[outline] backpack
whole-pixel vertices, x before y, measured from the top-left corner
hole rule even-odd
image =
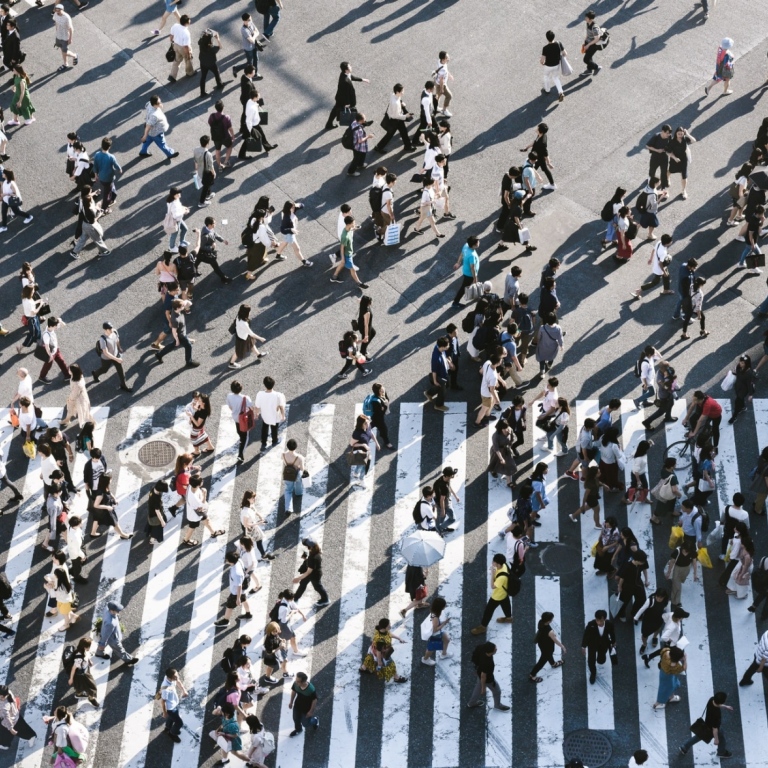
[[[476,312],[472,308],[462,320],[461,325],[462,330],[466,333],[470,333],[474,330],[475,326],[475,318]]]
[[[697,518],[701,516],[701,527],[702,533],[708,532],[710,524],[710,518],[708,513],[704,510],[701,510],[692,517],[691,521],[694,525]]]
[[[738,183],[735,181],[730,184],[729,193],[733,200],[739,200],[741,196],[740,193],[740,188]]]
[[[297,479],[298,475],[298,470],[294,463],[294,464],[285,463],[283,470],[283,480],[293,482]]]
[[[170,489],[176,493],[180,495],[181,495],[178,489],[178,476],[174,475],[171,479],[170,485]]]
[[[634,374],[636,378],[640,378],[642,374],[642,364],[645,359],[644,357],[635,362],[634,369]]]
[[[235,671],[235,666],[233,662],[233,649],[229,648],[224,651],[223,657],[220,663],[220,666],[225,673],[226,674]]]
[[[628,240],[632,240],[637,237],[639,227],[635,221],[630,221],[627,229],[626,236]]]
[[[645,213],[647,209],[648,193],[644,191],[639,194],[639,195],[636,201],[636,209],[641,213]]]
[[[106,337],[103,333],[97,341],[95,345],[95,350],[97,355],[100,357],[102,356],[102,352],[103,350],[100,343],[103,338],[106,346]]]
[[[413,512],[413,518],[416,525],[420,527],[423,520],[424,519],[421,513],[421,499],[419,499],[414,507]]]
[[[270,621],[279,623],[279,609],[283,603],[283,599],[279,599],[273,606],[269,613]]]
[[[380,402],[380,399],[373,394],[370,394],[364,399],[362,407],[363,414],[369,418],[369,419],[373,417],[374,407],[374,402]]]
[[[215,113],[209,122],[209,126],[211,131],[211,138],[215,144],[223,144],[226,139],[227,133],[223,126],[223,117],[222,113]]]
[[[533,330],[533,322],[531,314],[521,307],[516,307],[513,311],[513,317],[518,325],[518,330],[522,333],[531,333]]]
[[[613,200],[609,200],[611,201],[606,202],[602,209],[600,216],[603,221],[607,223],[613,220],[614,213],[613,212]]]
[[[522,576],[526,570],[525,562],[519,558],[517,542],[513,554],[513,559],[509,569],[510,573],[518,577]],[[519,590],[519,583],[518,585],[518,592]]]
[[[13,597],[13,591],[8,579],[5,573],[0,573],[0,600],[7,600]]]
[[[383,199],[383,195],[384,187],[372,186],[369,192],[369,203],[373,213],[377,213],[381,211]]]
[[[348,354],[348,348],[347,343],[343,338],[338,344],[339,353],[342,358],[347,358]]]
[[[346,129],[344,133],[341,138],[341,143],[342,147],[348,150],[354,150],[354,133],[350,124]]]
[[[64,669],[68,674],[71,672],[75,657],[75,646],[70,644],[64,647],[62,654],[62,664]]]
[[[258,13],[262,14],[266,14],[271,6],[270,0],[255,0],[255,8]]]
[[[177,269],[179,279],[185,281],[191,281],[195,276],[195,272],[196,270],[194,258],[190,253],[186,258],[178,257],[174,259],[174,263]]]
[[[227,700],[228,690],[225,686],[216,694],[213,700],[213,709],[220,708]]]
[[[78,754],[82,755],[87,752],[90,735],[89,732],[85,726],[73,719],[69,727],[68,737],[71,746]]]

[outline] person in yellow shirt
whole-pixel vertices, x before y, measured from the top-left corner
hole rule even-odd
[[[471,633],[475,635],[484,634],[492,618],[497,606],[501,605],[504,616],[497,619],[497,623],[513,623],[510,596],[510,578],[517,578],[511,577],[505,556],[498,552],[493,558],[490,571],[490,580],[492,592],[487,604],[480,624],[472,629]]]

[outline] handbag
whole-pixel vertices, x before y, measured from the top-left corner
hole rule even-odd
[[[43,303],[38,311],[38,316],[43,317],[51,313],[50,307],[48,303]]]
[[[24,453],[30,460],[34,460],[36,456],[37,451],[35,442],[31,440],[28,440],[24,442],[22,449]]]
[[[254,409],[248,407],[246,397],[243,397],[241,407],[238,416],[238,425],[241,432],[249,432],[255,425],[255,416]]]
[[[171,43],[165,55],[166,60],[170,63],[174,62],[176,58],[176,54],[172,43]]]
[[[247,136],[245,141],[246,145],[246,152],[262,152],[263,149],[261,137],[257,134],[252,133]]]
[[[422,584],[414,593],[414,600],[423,601],[427,597],[428,593],[427,586]]]
[[[668,478],[660,479],[651,491],[652,496],[661,501],[670,501],[675,498],[671,483],[672,475],[671,474]]]
[[[520,228],[518,232],[519,242],[520,244],[524,244],[530,242],[530,232],[527,227],[525,228]]]
[[[573,73],[573,69],[565,55],[561,55],[560,61],[560,65],[561,75],[566,77],[571,75]]]
[[[706,724],[703,718],[706,713],[706,706],[701,716],[691,724],[690,729],[694,734],[697,737],[706,743],[710,743],[713,738],[713,732],[711,727]]]
[[[467,303],[477,301],[482,295],[483,290],[482,286],[479,282],[475,282],[466,287],[464,298],[464,302]]]
[[[179,223],[175,219],[172,214],[169,208],[163,221],[163,228],[167,235],[173,234],[179,230]]]
[[[196,171],[193,175],[193,182],[196,190],[200,190],[202,186],[202,183],[199,175]]]
[[[724,391],[728,391],[732,389],[734,385],[736,378],[733,372],[729,370],[723,380],[721,384],[721,389]]]
[[[366,465],[368,458],[367,451],[349,450],[346,455],[348,466],[362,466]]]
[[[49,356],[45,349],[44,345],[38,344],[34,351],[34,357],[42,362],[49,362]]]
[[[10,414],[10,418],[9,420],[11,425],[14,429],[19,427],[20,422],[18,414],[15,409],[11,409]]]
[[[398,245],[400,242],[400,225],[395,223],[388,225],[385,231],[384,242],[385,246]]]
[[[747,257],[747,261],[750,262],[751,266],[750,268],[765,267],[766,263],[766,259],[764,254],[760,253],[754,253]]]
[[[259,110],[258,114],[259,116],[259,125],[269,125],[269,113],[266,109],[265,111]]]
[[[611,618],[615,618],[623,606],[625,604],[621,600],[618,594],[613,593],[609,600],[609,610]]]
[[[353,121],[353,113],[350,107],[344,107],[341,111],[339,117],[339,121],[340,125],[345,126],[349,126]]]

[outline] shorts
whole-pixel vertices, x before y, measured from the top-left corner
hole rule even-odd
[[[430,220],[434,220],[434,210],[432,204],[428,206],[420,206],[420,213],[425,219]]]
[[[68,50],[68,46],[69,44],[67,40],[61,40],[56,37],[54,47],[59,48],[66,54]]]
[[[220,151],[223,148],[228,148],[232,147],[233,142],[231,136],[227,135],[222,141],[215,140],[213,141],[215,149]]]
[[[58,602],[56,604],[58,611],[62,616],[66,616],[70,614],[73,605],[69,602],[66,603]]]
[[[442,633],[430,636],[427,645],[427,651],[433,651],[431,652],[442,650],[443,646]]]
[[[165,0],[165,11],[169,13],[173,13],[175,10],[178,14],[177,6],[175,2],[169,2],[169,0]]]
[[[227,598],[225,605],[226,609],[235,609],[237,606],[237,596],[230,593]]]
[[[195,279],[193,278],[189,280],[179,280],[178,282],[181,290],[184,292],[188,291],[194,287],[195,283]]]
[[[481,397],[481,402],[482,406],[486,408],[490,408],[492,403],[492,398],[490,397]]]
[[[283,234],[283,237],[286,243],[295,243],[296,241],[295,235],[291,233],[287,233],[289,234]]]
[[[355,266],[353,260],[353,256],[347,256],[345,255],[344,261],[344,265],[347,269],[354,270]]]
[[[187,523],[188,527],[192,529],[195,529],[199,527],[202,521],[193,522],[193,521],[188,520]]]
[[[599,492],[591,491],[585,495],[584,503],[588,508],[593,509],[599,507]]]

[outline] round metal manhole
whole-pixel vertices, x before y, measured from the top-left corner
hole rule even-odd
[[[563,544],[555,544],[547,547],[542,553],[541,560],[544,566],[551,572],[558,575],[567,575],[575,573],[582,569],[581,551]]]
[[[600,768],[608,762],[612,755],[612,746],[610,741],[602,732],[586,729],[566,734],[563,743],[563,753],[566,761],[577,759],[582,761],[586,768]]]
[[[172,443],[164,440],[153,440],[148,442],[139,449],[138,454],[138,458],[141,463],[147,467],[152,468],[162,468],[167,466],[175,461],[177,454],[176,449]]]

